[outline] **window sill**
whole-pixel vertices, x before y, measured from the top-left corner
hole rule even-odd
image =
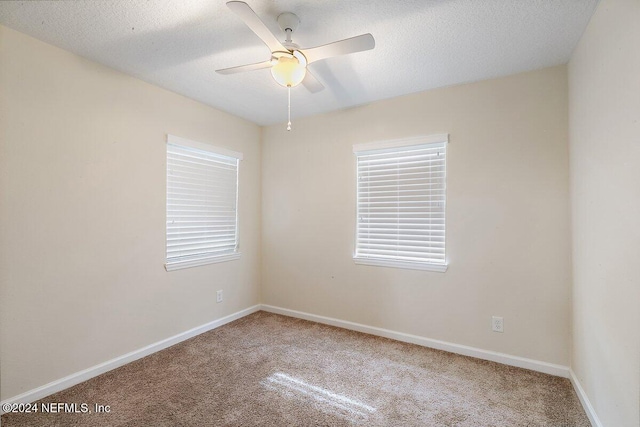
[[[362,258],[354,257],[353,259],[356,264],[376,266],[409,269],[421,270],[439,272],[445,273],[449,265],[443,264],[432,264],[392,260],[387,260],[368,258]]]
[[[238,252],[232,254],[201,259],[184,261],[175,261],[171,263],[166,263],[165,268],[168,272],[176,270],[194,267],[216,263],[224,262],[239,259],[242,253]]]

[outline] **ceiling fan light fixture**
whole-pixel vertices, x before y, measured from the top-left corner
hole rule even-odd
[[[276,82],[285,87],[292,87],[296,86],[302,82],[306,74],[306,67],[307,63],[306,59],[302,53],[298,51],[294,51],[293,53],[283,52],[275,52],[272,61],[271,73]]]
[[[286,40],[282,42],[267,27],[248,4],[242,1],[235,0],[227,2],[227,6],[262,40],[272,53],[271,60],[258,63],[216,70],[219,74],[233,74],[239,72],[270,68],[274,81],[288,89],[288,118],[287,131],[291,130],[291,88],[302,83],[311,93],[315,93],[325,88],[307,69],[307,64],[331,57],[369,50],[375,48],[375,40],[371,34],[366,34],[307,49],[301,49],[297,44],[292,42],[292,34],[297,28],[300,20],[294,13],[286,12],[279,15],[277,19],[279,26],[286,36]]]

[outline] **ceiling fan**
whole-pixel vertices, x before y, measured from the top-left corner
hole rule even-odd
[[[252,64],[216,70],[220,74],[230,74],[267,68],[271,68],[271,73],[276,82],[285,87],[289,88],[289,122],[286,130],[290,130],[290,88],[301,84],[312,93],[320,92],[324,87],[310,72],[307,66],[313,62],[336,56],[369,50],[375,48],[375,40],[371,34],[366,34],[307,49],[301,49],[297,44],[293,43],[291,37],[300,22],[299,18],[293,13],[287,12],[280,14],[277,19],[279,25],[285,34],[285,39],[282,43],[265,25],[247,3],[240,1],[231,1],[226,3],[228,7],[242,19],[245,23],[267,46],[271,52],[271,58],[265,61]]]

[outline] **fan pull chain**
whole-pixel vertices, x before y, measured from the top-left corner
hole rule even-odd
[[[288,118],[287,131],[290,131],[291,129],[291,98],[290,94],[291,90],[291,86],[288,86]]]

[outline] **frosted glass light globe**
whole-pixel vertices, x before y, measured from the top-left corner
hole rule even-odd
[[[306,74],[306,58],[298,51],[294,51],[293,54],[278,52],[279,56],[278,57],[274,56],[272,60],[273,64],[271,68],[271,72],[274,79],[281,85],[287,87],[293,87],[301,83]]]

